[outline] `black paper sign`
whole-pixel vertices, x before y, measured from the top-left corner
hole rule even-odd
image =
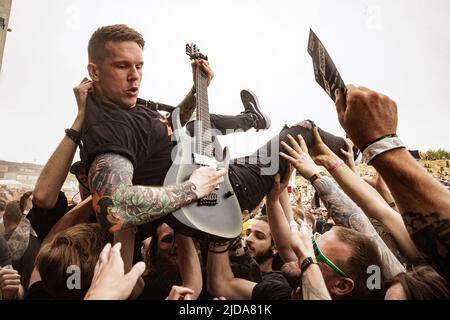
[[[335,93],[335,89],[342,89],[345,93],[346,88],[344,83],[336,67],[328,53],[322,43],[318,38],[314,32],[310,30],[308,45],[308,52],[312,58],[316,82],[320,85],[331,98],[334,102],[336,100]]]

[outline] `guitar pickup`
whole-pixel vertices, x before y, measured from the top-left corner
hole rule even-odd
[[[193,158],[194,164],[205,166],[217,167],[217,162],[215,158],[210,157],[203,155],[195,153],[193,153]]]
[[[202,198],[197,201],[199,207],[200,206],[214,206],[218,204],[218,197],[216,193],[213,192],[211,193],[205,197]]]

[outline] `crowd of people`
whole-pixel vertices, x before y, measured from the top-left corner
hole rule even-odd
[[[337,118],[348,138],[337,137],[319,128],[310,120],[282,128],[279,134],[252,155],[231,162],[228,169],[206,166],[196,169],[187,180],[178,184],[164,185],[164,179],[173,161],[172,119],[163,117],[150,102],[138,98],[144,63],[142,57],[145,41],[139,33],[125,25],[99,27],[88,42],[89,76],[74,88],[78,112],[75,120],[47,162],[32,192],[23,193],[17,200],[4,189],[0,195],[0,293],[3,300],[25,299],[34,300],[96,299],[117,300],[133,299],[152,300],[233,299],[253,300],[318,300],[367,299],[410,300],[450,299],[450,192],[413,159],[397,135],[397,106],[391,98],[370,89],[348,85],[346,91],[335,90]],[[242,232],[233,239],[221,239],[204,234],[194,237],[173,225],[168,217],[175,211],[196,202],[212,192],[225,181],[230,182],[242,212]],[[245,112],[236,116],[211,115],[211,126],[224,134],[228,129],[263,130],[270,126],[270,120],[251,91],[243,90],[241,94]],[[197,59],[192,62],[194,86],[176,108],[181,124],[189,126],[196,105],[199,71],[208,86],[214,75],[207,60]],[[289,195],[287,186],[294,169],[313,186],[314,196],[304,200],[297,188]],[[81,203],[71,205],[61,188],[69,172],[75,174],[79,182]],[[360,177],[354,160],[358,149],[377,173],[374,177]],[[81,161],[72,163],[79,146]],[[211,206],[211,214],[217,214],[215,207]]]

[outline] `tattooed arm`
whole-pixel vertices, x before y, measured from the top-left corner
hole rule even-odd
[[[30,237],[30,233],[31,225],[28,219],[22,216],[22,219],[14,230],[7,242],[12,261],[18,261],[22,257],[28,246]]]
[[[450,192],[428,173],[409,153],[406,149],[395,149],[375,157],[371,163],[381,175],[389,188],[402,214],[406,212],[413,212],[420,213],[425,215],[433,212],[437,212],[441,219],[445,219],[450,220]]]
[[[318,176],[318,178],[313,181],[313,185],[337,225],[347,227],[366,234],[374,240],[380,250],[383,265],[383,269],[387,277],[392,277],[401,272],[406,271],[380,237],[369,220],[358,206],[332,182],[330,178]],[[302,176],[309,179],[321,170],[312,159],[308,152],[305,141],[299,134],[299,144],[293,137],[288,135],[290,146],[286,143],[282,142],[283,147],[289,154],[280,153],[281,156],[294,165]],[[324,144],[321,140],[316,127],[312,130],[315,138],[315,145],[313,151],[317,162],[320,158],[317,154],[324,154],[323,150],[317,150]]]
[[[391,192],[402,215],[409,232],[418,249],[430,257],[438,271],[450,281],[450,238],[449,234],[450,226],[450,192],[435,179],[411,156],[406,148],[399,148],[389,150],[378,155],[370,162],[382,176]],[[349,85],[345,95],[338,90],[336,98],[336,109],[338,113],[339,122],[358,147],[361,148],[376,139],[392,133],[396,133],[398,120],[396,103],[387,96],[369,89]]]
[[[332,172],[334,178],[339,184],[344,191],[369,217],[374,218],[381,222],[388,228],[390,232],[395,238],[401,252],[409,261],[414,262],[420,260],[420,255],[410,237],[402,220],[401,215],[387,204],[378,192],[372,188],[369,184],[365,183],[360,177],[355,174],[346,166],[342,166]],[[329,172],[338,159],[336,155],[331,153],[328,157],[321,156],[321,163]]]
[[[450,192],[426,171],[409,153],[406,149],[395,149],[375,157],[371,163],[382,176],[391,192],[402,215],[409,234],[420,252],[426,256],[437,271],[450,282]]]
[[[106,228],[112,232],[129,227],[144,224],[159,218],[209,194],[217,185],[223,181],[223,177],[226,173],[225,169],[216,170],[210,167],[203,167],[194,171],[189,180],[177,185],[162,187],[132,186],[133,166],[128,159],[120,155],[108,153],[98,156],[93,162],[89,171],[89,182],[92,195],[94,210],[100,223]]]
[[[343,192],[327,176],[314,180],[313,185],[326,207],[331,216],[337,225],[347,227],[366,234],[374,240],[380,250],[383,265],[383,269],[387,278],[393,277],[399,273],[406,272],[404,268],[378,234],[374,228],[370,221],[361,209]]]

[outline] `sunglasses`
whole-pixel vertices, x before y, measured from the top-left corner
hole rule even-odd
[[[312,238],[313,247],[316,258],[317,261],[326,264],[338,274],[343,277],[349,278],[347,274],[338,267],[329,259],[324,255],[317,243],[317,238],[320,234],[319,233],[315,233]]]

